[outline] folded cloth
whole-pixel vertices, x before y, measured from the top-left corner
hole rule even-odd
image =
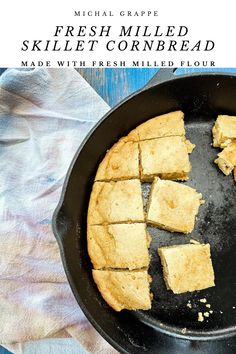
[[[74,298],[66,279],[60,257],[58,246],[51,229],[51,220],[53,212],[58,202],[64,178],[69,165],[80,143],[90,129],[109,108],[109,107],[74,69],[44,69],[40,68],[35,70],[7,69],[0,78],[0,182],[0,236],[1,240],[0,255],[0,342],[9,346],[14,343],[14,348],[20,347],[17,343],[43,338],[68,335],[78,339],[81,345],[90,353],[111,353],[116,352],[93,328],[85,318]]]
[[[71,338],[55,338],[57,339],[51,338],[44,339],[27,342],[23,342],[15,348],[14,352],[25,354],[59,354],[63,353],[68,354],[87,354],[89,353],[83,349],[78,341]],[[5,354],[7,353],[2,353],[0,348],[0,354]],[[6,347],[6,345],[3,346]]]

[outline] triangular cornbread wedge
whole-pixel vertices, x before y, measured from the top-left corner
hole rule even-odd
[[[146,270],[134,271],[121,271],[99,270],[92,270],[94,280],[102,296],[107,303],[116,311],[121,311],[122,309],[135,310],[147,310],[151,308],[151,301],[150,286],[149,284],[151,279]]]

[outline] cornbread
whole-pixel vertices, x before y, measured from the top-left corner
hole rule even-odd
[[[234,139],[236,139],[236,116],[223,115],[219,115],[212,130],[213,136],[213,146],[215,147],[219,147],[223,148],[227,146]]]
[[[236,166],[236,139],[230,143],[217,155],[218,157],[214,162],[217,164],[220,169],[225,175],[229,175],[234,169]]]
[[[191,140],[186,139],[185,141],[185,145],[186,143],[188,153],[191,154],[193,150],[193,149],[197,146],[189,141]]]
[[[203,322],[204,321],[204,317],[202,313],[203,312],[198,312],[198,322]]]
[[[146,231],[146,225],[141,223],[125,224],[101,225],[92,225],[88,226],[87,235],[89,255],[95,269],[112,268],[119,268],[136,269],[148,267],[149,263],[149,256],[148,252],[149,242],[149,237]]]
[[[184,113],[180,111],[175,111],[152,118],[148,120],[140,125],[135,129],[128,134],[127,140],[138,141],[163,137],[170,136],[185,136],[184,119]]]
[[[99,165],[95,179],[97,181],[105,181],[123,179],[128,179],[139,178],[139,152],[138,143],[132,142],[125,142],[125,139],[122,138],[118,143],[114,144],[112,148],[108,151],[103,160]]]
[[[149,284],[151,279],[146,270],[134,271],[122,271],[100,270],[93,270],[92,272],[94,280],[102,296],[107,303],[116,311],[121,311],[122,309],[135,310],[147,310],[151,308],[151,299],[150,288]]]
[[[171,181],[163,180],[156,178],[155,179],[152,186],[147,215],[147,222],[156,226],[162,229],[168,230],[172,232],[178,232],[189,233],[193,230],[195,222],[195,218],[198,212],[199,207],[202,202],[202,195],[192,188],[183,184]]]
[[[140,180],[133,180],[102,182],[96,182],[94,183],[90,199],[88,211],[88,225],[104,224],[109,223],[139,222],[144,222],[144,216],[141,185]]]
[[[141,179],[145,181],[151,181],[156,175],[163,179],[180,180],[187,180],[191,167],[188,150],[190,149],[190,142],[186,143],[186,138],[179,136],[175,136],[171,137],[167,137],[156,139],[143,141],[139,143],[140,145],[141,176]]]
[[[184,245],[179,245],[167,247],[162,247],[158,249],[158,253],[161,259],[163,270],[164,278],[167,288],[172,290],[176,294],[205,289],[214,286],[214,272],[212,264],[209,244],[186,244]]]
[[[202,202],[202,195],[192,188],[170,180],[187,180],[191,167],[189,156],[195,145],[185,138],[184,115],[182,111],[176,111],[152,118],[137,127],[111,147],[98,167],[89,203],[87,218],[87,237],[88,251],[93,267],[92,274],[99,291],[104,299],[115,311],[128,310],[147,310],[151,308],[152,295],[150,291],[151,278],[148,274],[148,269],[150,258],[148,251],[151,239],[146,227],[146,223],[174,232],[189,233],[193,230],[197,213]],[[175,293],[198,290],[214,285],[214,274],[211,262],[209,245],[204,245],[194,242],[194,244],[159,248],[158,252],[161,258],[166,286]],[[147,195],[142,196],[141,182],[153,181],[146,212],[144,213],[143,196],[145,201],[145,212]],[[191,303],[186,306],[191,307]]]

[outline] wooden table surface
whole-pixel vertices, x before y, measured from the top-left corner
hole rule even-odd
[[[89,68],[77,69],[81,74],[88,82],[107,103],[112,107],[121,101],[121,100],[137,90],[143,87],[152,77],[158,70],[158,69],[145,68],[141,69],[129,68],[105,68],[99,69]],[[228,72],[236,73],[236,68],[226,69],[194,69],[188,68],[190,69],[178,69],[175,74],[177,75],[195,72],[211,71]],[[5,354],[10,353],[0,346],[0,354]],[[0,69],[0,76],[4,71],[6,69]]]

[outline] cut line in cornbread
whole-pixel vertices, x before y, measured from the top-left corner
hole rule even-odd
[[[114,268],[140,269],[141,268],[148,267],[149,263],[149,258],[148,249],[150,241],[146,229],[146,225],[141,223],[136,223],[132,224],[124,224],[102,225],[92,225],[88,226],[87,234],[88,248],[88,252],[95,269]]]
[[[190,187],[177,182],[162,180],[156,177],[152,186],[147,215],[147,222],[163,229],[173,232],[191,233],[194,228],[196,215],[198,214],[199,206],[203,203],[201,194],[194,189]]]
[[[217,164],[220,169],[225,175],[229,175],[234,169],[236,166],[236,139],[230,143],[217,155],[218,157],[214,162]]]
[[[162,247],[158,249],[158,253],[161,259],[163,270],[164,278],[167,288],[171,290],[176,294],[205,289],[214,286],[214,272],[212,264],[209,244],[187,244],[185,245],[179,245],[167,247]]]
[[[183,181],[188,179],[188,174],[191,170],[191,165],[189,159],[189,152],[193,149],[194,145],[192,144],[183,137],[179,136],[175,136],[171,137],[165,137],[157,139],[141,141],[139,144],[140,148],[141,179],[144,181],[151,181],[156,176],[157,176],[163,179],[178,180],[183,180]]]
[[[150,292],[150,285],[151,279],[146,270],[134,271],[122,271],[100,270],[92,270],[93,277],[96,284],[102,296],[107,303],[116,311],[120,311],[124,309],[133,310],[149,310],[151,307],[151,302],[152,296]]]
[[[88,225],[134,222],[144,222],[144,216],[141,184],[139,180],[133,179],[133,180],[102,182],[95,182],[91,193],[88,211]]]
[[[212,130],[213,136],[213,146],[215,147],[219,147],[223,148],[227,146],[228,144],[232,142],[233,139],[236,139],[236,116],[223,115],[219,115]]]
[[[125,139],[122,138],[115,144],[112,147],[107,153],[102,161],[99,166],[96,174],[95,181],[103,181],[128,179],[139,178],[139,152],[138,143],[134,142],[125,142]]]
[[[184,119],[184,113],[181,111],[175,111],[152,118],[141,124],[127,135],[126,139],[129,141],[139,141],[157,138],[169,136],[185,136]]]

